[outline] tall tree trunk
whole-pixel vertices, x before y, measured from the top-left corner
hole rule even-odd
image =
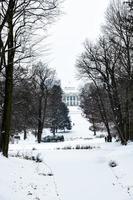
[[[107,114],[103,101],[101,93],[98,86],[96,82],[92,77],[90,74],[91,79],[92,79],[95,86],[97,90],[98,97],[97,101],[100,114],[103,122],[107,131],[108,137],[108,139],[109,137],[111,142],[112,140],[112,138],[109,125]]]
[[[115,79],[116,78],[112,77],[112,91],[111,89],[111,85],[110,87],[108,83],[107,87],[108,85],[108,94],[109,98],[112,111],[113,115],[113,121],[116,127],[116,129],[117,131],[122,144],[126,145],[127,143],[127,142],[124,136],[124,127],[122,115],[121,108],[121,106],[117,90],[116,81],[115,83]]]
[[[4,106],[2,120],[2,126],[0,144],[0,148],[4,156],[8,157],[8,150],[10,133],[11,125],[12,106],[13,88],[13,75],[14,59],[14,55],[15,49],[14,51],[13,34],[13,15],[14,1],[12,1],[12,4],[10,10],[8,21],[8,30],[9,28],[8,37],[8,63],[5,70],[5,74],[6,78],[5,83],[5,89]]]
[[[92,115],[92,120],[93,128],[94,136],[96,136],[96,129],[95,122],[93,117]]]
[[[38,116],[38,131],[37,138],[39,144],[41,141],[42,127],[42,96],[40,96],[39,99],[39,103]]]
[[[27,138],[27,132],[25,127],[24,129],[24,140],[28,139]]]
[[[126,95],[125,110],[125,114],[126,112],[125,119],[125,137],[127,141],[130,139],[131,139],[130,136],[130,129],[129,120],[130,122],[129,115],[129,91],[128,82],[127,84],[126,91]]]
[[[47,97],[48,93],[46,91],[44,102],[43,114],[42,121],[42,132],[43,130],[44,124],[46,113],[47,105],[47,101],[48,95]]]
[[[38,118],[39,116],[38,121],[38,143],[42,142],[41,141],[42,134],[44,125],[45,118],[47,106],[47,96],[48,94],[46,90],[46,92],[43,106],[42,104],[43,100],[43,93],[39,100],[39,107]]]

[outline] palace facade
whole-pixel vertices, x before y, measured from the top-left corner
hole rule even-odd
[[[68,106],[79,106],[80,104],[80,98],[78,92],[75,87],[66,87],[62,90],[64,91],[63,96],[63,102]]]

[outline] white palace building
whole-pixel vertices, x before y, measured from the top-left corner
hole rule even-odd
[[[63,92],[63,102],[66,103],[67,106],[79,106],[80,104],[80,99],[79,94],[75,87],[65,87],[63,90],[64,94]]]

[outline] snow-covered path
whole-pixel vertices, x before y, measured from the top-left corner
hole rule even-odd
[[[115,199],[120,200],[127,200],[131,199],[125,189],[123,189],[116,179],[115,175],[113,173],[112,168],[109,167],[107,160],[103,157],[104,155],[101,150],[92,150],[88,151],[82,150],[74,151],[68,150],[70,151],[58,151],[54,152],[48,151],[45,154],[45,158],[48,164],[52,167],[54,175],[57,183],[58,191],[61,196],[60,200],[74,200],[72,199],[80,200],[84,199],[85,200],[111,200]]]
[[[45,170],[51,171],[55,175],[52,177],[40,177],[43,179],[34,180],[35,173],[31,172],[30,177],[33,173],[33,178],[32,183],[35,181],[38,186],[38,190],[36,192],[36,196],[40,196],[39,200],[54,200],[52,199],[59,200],[133,200],[133,175],[132,171],[133,161],[132,157],[133,153],[133,144],[124,147],[116,143],[108,144],[104,142],[104,138],[95,138],[92,133],[89,129],[89,124],[86,119],[82,117],[81,111],[77,108],[71,108],[70,112],[72,121],[74,125],[72,131],[69,133],[65,133],[65,142],[53,143],[44,143],[38,144],[33,140],[29,140],[16,144],[10,145],[10,153],[19,152],[30,152],[36,154],[40,153],[42,158],[44,162],[40,165],[41,174],[44,174]],[[95,146],[96,148],[84,150],[74,149],[77,145],[86,145]],[[114,160],[118,162],[118,166],[112,169],[109,165],[109,160]],[[41,191],[41,184],[43,188],[47,188],[44,193],[43,189],[41,194],[37,192]],[[62,147],[72,147],[71,150],[63,150]],[[23,165],[25,170],[30,170],[28,165]],[[29,199],[33,200],[38,199],[31,195]],[[13,200],[21,200],[23,198],[15,198],[14,196]],[[19,170],[14,172],[16,177],[18,173],[19,175]],[[29,185],[30,181],[31,180],[27,181],[26,185]],[[18,179],[17,185],[21,184]],[[48,185],[46,181],[50,181]],[[35,150],[33,152],[33,146]],[[28,200],[28,196],[27,198],[24,200]],[[7,200],[12,200],[12,198]]]
[[[111,200],[115,199],[120,200],[127,200],[131,199],[127,192],[126,188],[124,189],[117,179],[112,168],[109,167],[109,163],[108,154],[114,149],[105,147],[103,145],[101,149],[85,150],[63,150],[45,151],[44,156],[45,160],[52,168],[57,183],[58,191],[60,195],[61,200],[102,200]],[[89,129],[89,124],[87,120],[82,116],[80,109],[72,107],[70,110],[71,120],[74,125],[71,133],[66,136],[67,139],[73,138],[77,139],[82,138],[86,138],[93,137],[93,133]],[[95,142],[93,140],[88,143],[99,142],[96,139]]]
[[[73,138],[86,138],[91,136],[92,134],[92,133],[89,129],[90,123],[82,116],[82,112],[80,108],[76,107],[69,107],[70,112],[70,116],[72,123],[72,131],[70,133],[66,134],[66,139],[68,136],[68,138],[72,137]]]

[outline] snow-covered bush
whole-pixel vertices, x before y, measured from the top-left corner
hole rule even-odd
[[[74,148],[78,150],[79,149],[84,149],[82,150],[87,149],[91,149],[96,148],[89,145],[80,145],[82,146],[78,145]]]
[[[105,134],[99,134],[101,135],[97,135],[96,138],[104,138],[105,136]]]
[[[89,149],[96,148],[89,145],[85,145],[87,146],[81,146],[81,149]]]
[[[72,148],[72,146],[66,146],[61,149],[65,150],[71,150]]]
[[[37,162],[43,162],[43,160],[40,153],[36,154],[38,155],[33,155],[32,152],[24,152],[22,153],[18,151],[19,152],[17,152],[14,154],[9,155],[12,157],[23,158],[21,159],[31,160]]]
[[[78,145],[80,144],[76,145],[75,147],[73,146],[67,145],[69,146],[65,146],[61,148],[62,147],[57,147],[56,150],[75,150],[73,149],[80,150],[88,150],[89,149],[100,148],[98,147],[87,145]]]
[[[80,149],[80,145],[76,145],[76,148],[74,149]]]

